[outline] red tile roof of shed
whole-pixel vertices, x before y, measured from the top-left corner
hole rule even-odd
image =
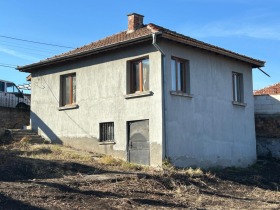
[[[262,89],[254,91],[254,95],[279,95],[280,93],[280,83],[276,83],[276,84],[271,85]]]

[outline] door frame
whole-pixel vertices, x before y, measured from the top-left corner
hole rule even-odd
[[[150,146],[150,119],[139,119],[137,120],[132,120],[126,121],[126,157],[127,155],[126,159],[128,163],[129,162],[130,164],[129,151],[129,138],[130,132],[129,127],[129,123],[134,122],[136,122],[148,120],[149,122],[149,148],[150,148],[151,144]],[[151,150],[149,149],[149,159],[151,160]],[[151,162],[150,163],[149,165],[151,165]]]

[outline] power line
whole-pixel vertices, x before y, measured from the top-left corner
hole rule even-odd
[[[75,49],[72,47],[65,46],[52,44],[47,43],[34,41],[23,39],[12,37],[8,36],[0,35],[0,37],[10,39],[21,41],[33,43],[37,44],[46,45],[58,47],[66,48]]]
[[[57,49],[51,46],[42,46],[38,47],[38,45],[32,43],[24,42],[19,42],[15,40],[4,40],[0,38],[0,43],[9,44],[16,44],[17,46],[28,47],[34,47],[46,50],[57,50]],[[60,48],[59,50],[61,50]]]
[[[37,55],[41,56],[46,57],[52,56],[56,54],[60,54],[62,52],[58,53],[60,52],[48,52],[40,50],[31,49],[23,48],[15,46],[8,45],[9,49],[15,50],[22,53],[29,54]],[[3,46],[0,42],[0,46],[2,46],[6,47],[5,44]],[[40,49],[39,47],[38,49]]]
[[[11,47],[24,49],[31,50],[39,51],[49,53],[55,53],[57,52],[47,50],[40,48],[34,48],[24,47],[16,45],[6,44],[4,43],[3,45],[0,40],[0,45],[7,46]]]
[[[12,66],[17,67],[17,65],[12,64],[0,63],[0,65]]]
[[[13,67],[8,65],[2,65],[0,64],[1,67],[11,68],[15,69],[17,67]]]

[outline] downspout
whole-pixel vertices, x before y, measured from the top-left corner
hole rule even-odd
[[[160,48],[156,42],[156,37],[158,34],[162,34],[159,32],[152,34],[153,41],[152,43],[155,48],[161,53],[162,59],[161,58],[162,62],[162,115],[163,125],[162,123],[163,129],[163,142],[164,146],[163,153],[164,153],[163,156],[165,158],[167,157],[166,134],[166,109],[165,111],[166,103],[165,89],[166,79],[165,75],[166,63],[166,58],[165,54],[161,48]]]

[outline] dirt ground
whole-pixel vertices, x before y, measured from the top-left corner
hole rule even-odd
[[[74,150],[70,148],[54,145],[30,145],[26,143],[3,144],[0,150],[0,209],[91,209],[216,209],[280,209],[280,161],[273,159],[258,160],[256,164],[248,168],[243,169],[239,168],[213,169],[205,171],[190,169],[175,169],[167,164],[162,171],[151,168],[138,166],[121,161],[106,157],[98,157],[94,154]]]

